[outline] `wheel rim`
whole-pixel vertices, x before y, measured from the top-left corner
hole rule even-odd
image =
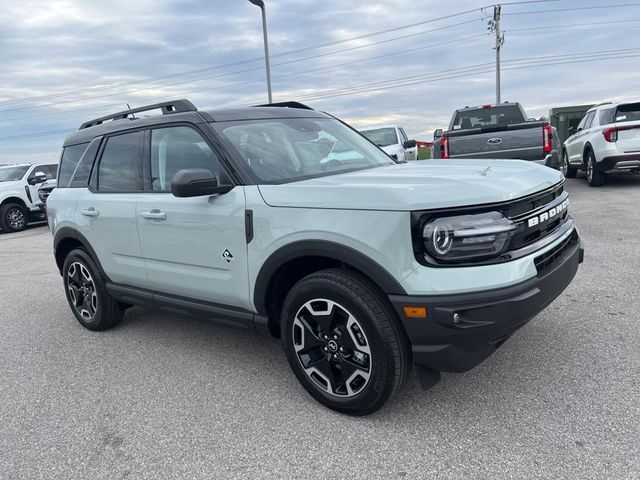
[[[95,284],[89,271],[82,263],[74,262],[70,266],[67,272],[67,287],[71,304],[78,314],[85,320],[91,320],[95,317],[98,307],[98,297],[96,291]]]
[[[589,156],[587,160],[587,178],[590,182],[592,180],[593,174],[593,163],[592,158],[589,154]]]
[[[7,222],[9,226],[13,229],[22,229],[25,225],[25,216],[23,211],[19,208],[11,208],[7,213]]]
[[[297,358],[307,376],[321,389],[331,395],[345,398],[355,396],[364,390],[371,376],[372,359],[370,345],[365,332],[358,320],[342,305],[327,299],[314,299],[304,304],[297,312],[292,326],[293,342]]]
[[[562,172],[565,177],[568,171],[568,158],[566,154],[563,156],[562,171]]]

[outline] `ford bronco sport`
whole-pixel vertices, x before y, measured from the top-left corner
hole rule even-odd
[[[398,164],[366,138],[336,118],[294,102],[232,110],[198,111],[189,101],[179,100],[121,112],[84,123],[79,130],[65,139],[57,186],[48,199],[49,220],[54,238],[54,254],[74,317],[88,329],[103,330],[117,325],[129,305],[163,307],[281,337],[288,362],[303,387],[324,406],[360,416],[377,410],[400,389],[414,362],[425,388],[436,383],[442,371],[464,372],[478,364],[562,292],[575,275],[583,253],[575,225],[568,213],[562,173],[530,162],[490,160],[440,161]],[[160,109],[163,115],[141,117],[135,114]]]

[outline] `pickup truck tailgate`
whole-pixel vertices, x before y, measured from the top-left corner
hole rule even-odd
[[[543,131],[541,121],[522,124],[513,125],[497,130],[486,131],[480,128],[448,132],[449,140],[449,157],[455,157],[511,159],[534,160],[542,160],[545,156],[543,149]]]

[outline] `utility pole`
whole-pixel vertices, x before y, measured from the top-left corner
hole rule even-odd
[[[264,48],[265,55],[266,77],[267,82],[268,102],[270,105],[272,102],[272,91],[271,84],[270,63],[269,58],[268,39],[267,30],[265,5],[263,0],[249,0],[249,2],[257,6],[261,9],[262,19],[263,32]]]
[[[489,31],[495,33],[495,46],[494,48],[496,52],[496,102],[498,105],[501,101],[501,83],[500,60],[500,56],[501,48],[504,43],[504,33],[500,29],[500,23],[501,5],[499,4],[493,6],[493,18],[489,22]]]

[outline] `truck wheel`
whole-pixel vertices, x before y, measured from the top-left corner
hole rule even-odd
[[[598,170],[595,158],[595,156],[590,149],[587,154],[586,165],[586,174],[587,182],[589,186],[594,187],[600,186],[604,184],[606,180],[606,174]]]
[[[72,311],[77,320],[88,329],[97,331],[109,329],[119,323],[123,316],[124,310],[120,304],[109,296],[102,278],[94,262],[88,254],[82,249],[74,249],[67,255],[63,267],[63,278],[66,296]]]
[[[312,274],[297,282],[287,296],[284,303],[281,324],[284,348],[289,363],[295,375],[305,388],[317,401],[334,410],[353,415],[366,415],[374,412],[383,406],[385,402],[396,394],[409,374],[411,366],[410,346],[405,334],[384,298],[366,278],[356,273],[340,269],[329,269]]]
[[[0,228],[6,232],[15,232],[24,230],[27,226],[28,212],[22,205],[15,203],[9,203],[0,207]]]
[[[570,166],[567,153],[566,150],[563,154],[562,171],[563,175],[567,178],[575,178],[577,173],[577,169],[574,167]]]

